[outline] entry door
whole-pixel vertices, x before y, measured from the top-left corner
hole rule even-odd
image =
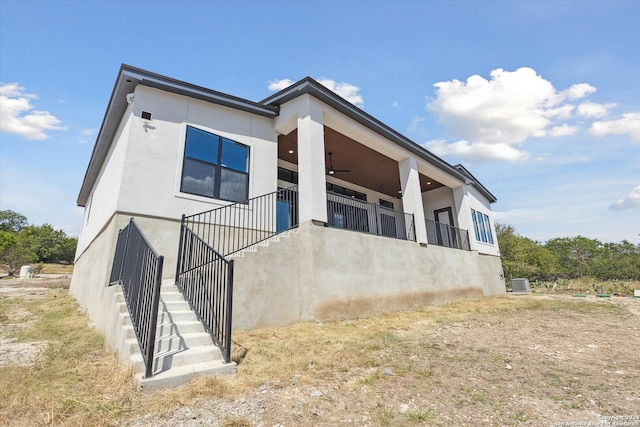
[[[436,234],[439,245],[447,247],[453,247],[453,241],[454,237],[451,231],[451,227],[453,227],[453,216],[451,206],[446,208],[440,209],[434,211],[434,215],[435,221],[439,224],[436,224]]]

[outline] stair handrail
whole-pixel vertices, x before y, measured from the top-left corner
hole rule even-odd
[[[190,229],[218,253],[225,258],[268,239],[276,235],[298,226],[298,203],[297,186],[292,186],[239,202],[187,216],[182,216],[182,224]]]
[[[226,363],[231,363],[231,340],[233,281],[234,261],[224,257],[212,248],[183,223],[181,228],[176,277],[175,283],[194,313],[214,342],[221,349],[223,357]]]
[[[145,365],[145,378],[152,377],[153,359],[155,347],[157,319],[164,258],[157,253],[132,217],[127,226],[119,231],[110,279],[110,285],[121,285],[128,312]]]
[[[293,186],[240,202],[188,216],[182,215],[176,270],[176,285],[196,315],[212,338],[213,342],[221,348],[226,363],[231,362],[231,343],[234,261],[230,256],[240,251],[298,226],[298,205],[297,188]]]

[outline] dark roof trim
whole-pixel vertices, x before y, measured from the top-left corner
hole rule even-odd
[[[290,86],[259,102],[273,106],[279,106],[303,94],[308,94],[321,101],[364,126],[404,148],[437,167],[466,183],[474,184],[479,191],[493,203],[498,200],[470,174],[467,174],[438,157],[419,145],[341,97],[310,77],[306,77]]]
[[[462,164],[458,164],[454,166],[454,167],[469,178],[469,179],[473,181],[473,185],[486,197],[487,197],[490,203],[496,203],[497,199],[488,189],[481,184],[479,180],[476,179],[474,175],[472,175],[470,171],[468,171]]]
[[[279,108],[258,103],[198,86],[127,65],[122,63],[103,119],[77,201],[78,206],[86,206],[93,184],[97,178],[110,147],[116,134],[127,106],[126,95],[133,92],[138,84],[189,97],[270,118],[278,117]]]
[[[136,83],[174,93],[221,105],[266,117],[273,118],[277,116],[279,109],[274,107],[241,98],[195,85],[123,64],[121,68],[121,73]]]
[[[101,169],[128,105],[126,95],[133,92],[138,84],[189,97],[270,118],[278,117],[280,105],[305,94],[310,95],[378,134],[464,182],[473,185],[492,203],[497,200],[482,184],[461,165],[453,166],[344,99],[310,77],[305,78],[259,102],[255,102],[164,76],[124,64],[122,64],[119,71],[96,141],[77,201],[79,206],[85,206],[87,202],[94,183]]]

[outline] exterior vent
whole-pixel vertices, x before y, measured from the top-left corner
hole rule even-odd
[[[525,278],[518,278],[514,279],[511,279],[512,290],[515,294],[515,292],[526,293],[530,292],[530,287],[529,280]]]

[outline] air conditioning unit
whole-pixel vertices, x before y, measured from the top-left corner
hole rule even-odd
[[[515,292],[526,293],[530,292],[530,287],[529,280],[525,278],[514,278],[516,279],[511,279],[512,290],[515,294]]]

